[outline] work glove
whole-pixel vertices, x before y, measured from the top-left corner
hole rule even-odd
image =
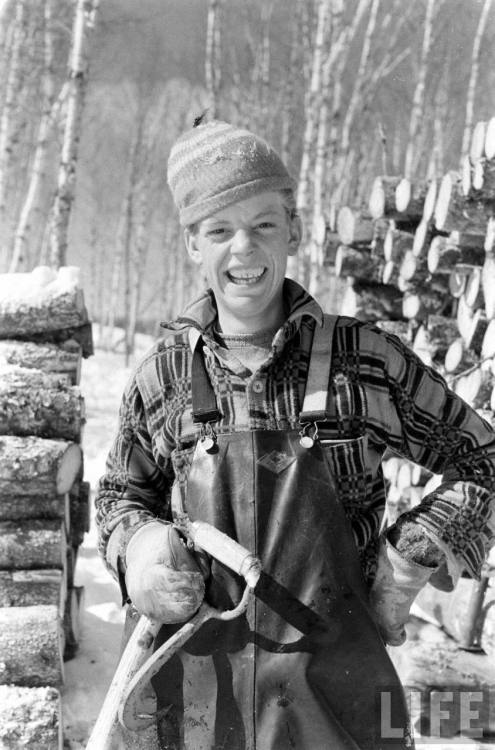
[[[177,530],[171,525],[158,522],[152,522],[138,529],[128,543],[126,553],[126,585],[131,601],[139,612],[159,622],[170,624],[187,621],[199,608],[203,600],[205,591],[204,578],[194,556],[189,550]]]
[[[417,595],[438,567],[426,567],[406,559],[401,555],[397,551],[386,538],[381,538],[379,549],[376,576],[370,592],[370,601],[380,633],[385,643],[394,646],[401,646],[406,640],[405,624],[412,604]]]

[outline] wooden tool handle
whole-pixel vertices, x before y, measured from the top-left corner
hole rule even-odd
[[[117,719],[119,706],[121,702],[123,693],[131,678],[146,660],[155,637],[160,627],[160,623],[156,623],[141,615],[122,655],[85,750],[111,750],[113,741],[112,736]]]
[[[249,587],[254,588],[259,578],[261,570],[261,564],[257,557],[252,554],[245,548],[225,534],[206,522],[195,521],[188,524],[187,534],[193,543],[238,574],[244,577]]]

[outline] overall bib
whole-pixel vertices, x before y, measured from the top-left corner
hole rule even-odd
[[[408,718],[401,685],[372,619],[368,605],[368,596],[350,526],[337,495],[325,450],[318,440],[302,440],[299,431],[264,430],[213,435],[210,424],[219,417],[213,390],[206,372],[200,348],[194,353],[192,378],[194,419],[204,423],[209,439],[198,443],[179,506],[172,509],[176,517],[185,511],[191,520],[205,520],[240,543],[260,558],[264,569],[246,614],[231,622],[208,621],[178,654],[163,666],[153,682],[157,695],[160,745],[169,750],[367,750],[412,748]],[[329,372],[329,331],[317,326],[301,421],[314,423],[325,414]],[[206,601],[220,609],[231,609],[241,598],[245,582],[223,565],[211,559],[211,575],[206,582]],[[164,642],[179,626],[162,626],[155,647]],[[382,720],[383,705],[387,706],[388,715]]]

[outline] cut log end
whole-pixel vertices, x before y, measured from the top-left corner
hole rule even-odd
[[[82,452],[80,447],[75,444],[69,444],[61,460],[58,468],[56,480],[57,494],[62,495],[68,492],[74,483],[79,473],[82,463]]]

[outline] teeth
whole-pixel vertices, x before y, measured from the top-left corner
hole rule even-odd
[[[234,272],[229,271],[228,274],[232,281],[251,282],[258,280],[263,274],[265,270],[262,266],[261,268],[247,269],[238,269]]]

